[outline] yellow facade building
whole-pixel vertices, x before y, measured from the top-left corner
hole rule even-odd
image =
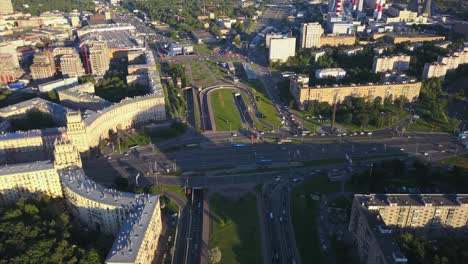
[[[68,206],[75,218],[79,220],[82,225],[94,230],[109,234],[115,235],[116,239],[106,259],[106,263],[134,263],[149,264],[153,262],[162,228],[161,215],[159,204],[159,196],[155,195],[127,193],[104,187],[96,183],[87,177],[83,171],[79,152],[69,140],[55,140],[54,161],[45,161],[4,166],[0,167],[0,204],[8,204],[16,201],[21,198],[26,198],[37,195],[46,195],[52,197],[65,197]]]
[[[354,198],[348,230],[354,235],[354,243],[362,262],[370,264],[379,263],[407,263],[407,258],[401,253],[391,234],[396,230],[400,229],[413,230],[424,233],[429,232],[434,235],[460,234],[468,231],[468,194],[423,194],[419,195],[407,194],[372,194],[368,195],[356,194]]]
[[[290,85],[290,92],[295,99],[297,104],[301,106],[310,102],[326,102],[332,105],[335,101],[340,102],[352,97],[358,97],[365,98],[372,100],[378,97],[384,98],[391,96],[394,100],[402,95],[410,101],[416,100],[419,96],[421,86],[421,82],[390,83],[378,84],[343,85],[343,86],[336,85],[332,86],[318,86],[313,87],[309,86],[309,77],[302,75],[291,78]]]
[[[347,46],[354,45],[356,41],[356,37],[353,35],[321,35],[319,43],[319,47],[328,46]]]
[[[0,204],[10,204],[22,197],[31,197],[31,196],[44,194],[53,197],[58,197],[62,196],[62,191],[58,175],[53,163],[50,161],[41,161],[37,162],[24,164],[15,164],[1,167],[0,172]]]
[[[411,56],[407,55],[397,55],[393,56],[381,56],[383,57],[376,56],[374,57],[373,62],[372,70],[374,73],[390,71],[405,71],[409,69],[410,64]]]

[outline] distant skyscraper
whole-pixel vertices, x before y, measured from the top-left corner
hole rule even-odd
[[[303,48],[307,48],[320,47],[320,37],[323,33],[323,31],[322,26],[318,23],[303,23],[301,26],[301,47]]]
[[[10,14],[14,12],[12,2],[11,0],[0,0],[0,14]]]

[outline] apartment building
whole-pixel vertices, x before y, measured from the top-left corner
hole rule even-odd
[[[1,83],[5,84],[13,81],[19,78],[24,73],[20,68],[18,65],[18,58],[12,54],[6,53],[0,53],[0,83]]]
[[[107,44],[105,41],[91,41],[87,43],[87,47],[88,51],[87,50],[89,60],[89,64],[90,68],[92,74],[98,76],[103,76],[109,69],[110,60],[109,56],[109,52]]]
[[[62,193],[59,178],[57,172],[54,167],[54,164],[50,161],[38,161],[38,162],[23,164],[15,164],[1,167],[0,172],[0,204],[10,204],[22,197],[30,197],[36,195],[45,194],[52,197],[61,197]]]
[[[135,263],[148,264],[153,263],[162,229],[161,215],[159,203],[159,196],[155,195],[127,193],[104,187],[96,183],[87,177],[83,171],[79,153],[69,140],[55,140],[54,161],[44,161],[6,166],[0,167],[0,204],[10,204],[21,198],[44,194],[53,197],[65,197],[69,209],[76,219],[80,221],[83,226],[108,234],[116,235],[116,239],[106,259],[105,263]]]
[[[414,230],[418,232],[430,232],[434,235],[446,235],[450,233],[463,233],[468,232],[468,194],[374,194],[366,195],[357,193],[354,197],[350,221],[348,229],[354,235],[354,242],[361,260],[365,263],[407,263],[407,258],[401,254],[397,245],[393,239],[392,234],[395,230],[404,229]]]
[[[377,97],[384,99],[387,97],[392,96],[393,100],[401,96],[403,96],[412,101],[418,98],[421,86],[421,82],[410,81],[410,82],[374,84],[373,83],[363,84],[359,84],[324,86],[309,86],[309,77],[304,75],[299,75],[290,79],[290,92],[295,99],[298,105],[303,106],[309,102],[326,102],[332,105],[335,101],[339,102],[352,97],[361,97],[373,100]]]
[[[330,46],[334,47],[339,46],[349,46],[354,45],[356,41],[356,37],[353,35],[322,35],[320,39],[320,47],[326,46]]]
[[[275,62],[273,61],[285,62],[291,57],[295,57],[296,42],[296,38],[290,37],[286,37],[288,38],[275,38],[270,40],[269,59],[269,61]]]
[[[393,56],[385,56],[381,57],[377,56],[374,57],[373,62],[372,70],[374,73],[390,71],[405,71],[409,69],[410,62],[411,58],[409,55],[397,55]]]
[[[442,80],[444,80],[446,74],[448,69],[447,65],[442,63],[436,62],[432,62],[434,63],[426,63],[423,70],[423,77],[424,79],[428,79],[434,77],[439,78]]]
[[[320,47],[320,39],[324,31],[320,23],[303,23],[301,26],[301,47],[304,48],[316,48]]]
[[[276,39],[285,37],[282,34],[278,33],[267,33],[265,36],[265,44],[266,48],[270,49],[270,45],[271,39]]]
[[[42,51],[44,52],[34,54],[34,58],[33,63],[30,68],[32,79],[39,82],[47,81],[52,80],[56,72],[54,57],[53,53],[49,51]]]
[[[61,71],[63,76],[72,77],[79,77],[85,75],[85,71],[82,64],[79,54],[75,53],[73,54],[68,54],[61,56],[60,61],[60,65]]]

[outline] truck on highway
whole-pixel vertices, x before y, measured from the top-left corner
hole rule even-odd
[[[272,160],[268,159],[258,159],[256,162],[257,168],[261,169],[270,168],[271,168],[272,164]]]

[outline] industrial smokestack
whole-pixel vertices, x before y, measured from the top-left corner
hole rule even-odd
[[[336,9],[336,13],[337,15],[341,15],[341,0],[337,0]]]
[[[359,0],[353,0],[353,6],[352,10],[355,11],[356,11],[357,7],[357,1]]]
[[[376,0],[374,11],[373,16],[374,19],[377,19],[379,7],[379,0]]]

